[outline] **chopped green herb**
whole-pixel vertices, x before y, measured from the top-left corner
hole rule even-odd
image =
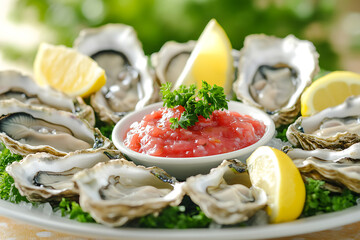
[[[227,100],[222,87],[215,85],[211,86],[211,85],[204,81],[202,83],[202,88],[196,91],[196,86],[193,84],[188,87],[181,85],[178,90],[171,91],[172,84],[170,83],[163,84],[161,87],[162,98],[164,102],[164,106],[170,108],[175,107],[179,105],[183,106],[185,109],[180,118],[181,119],[174,118],[170,119],[172,129],[175,129],[179,127],[185,128],[195,125],[196,122],[198,122],[198,117],[202,116],[205,118],[209,118],[213,111],[223,109],[228,109]]]
[[[12,162],[21,160],[23,158],[19,155],[13,154],[4,146],[0,154],[0,198],[14,203],[18,203],[22,201],[27,201],[27,199],[19,193],[18,189],[15,186],[13,178],[5,171],[6,166],[12,163]]]
[[[62,198],[61,202],[60,202],[58,207],[53,210],[57,210],[60,209],[62,216],[69,216],[70,219],[74,219],[80,222],[95,222],[95,221],[91,216],[89,213],[83,211],[79,204],[77,202],[68,200],[69,199],[63,198]]]
[[[168,207],[161,212],[158,217],[151,214],[143,217],[139,219],[139,226],[145,228],[171,228],[171,229],[202,228],[208,227],[212,220],[205,216],[205,214],[201,211],[199,207],[192,203],[194,207],[181,205],[174,207]]]
[[[25,197],[20,194],[18,190],[15,186],[13,178],[6,172],[4,171],[5,172],[0,172],[0,197],[1,199],[9,201],[13,203],[18,203],[22,201],[28,202],[29,201]]]
[[[10,164],[15,161],[20,161],[22,158],[22,156],[16,154],[12,154],[9,149],[7,149],[3,144],[2,146],[2,150],[0,154],[0,171],[5,171],[5,168]]]
[[[353,192],[348,189],[344,189],[343,193],[332,193],[324,188],[325,181],[315,180],[308,177],[305,183],[306,191],[306,198],[302,216],[305,217],[316,215],[322,213],[332,212],[342,210],[350,207],[356,205],[356,201],[360,196]]]
[[[179,206],[172,207],[168,207],[161,211],[157,217],[152,214],[142,217],[138,219],[138,223],[139,227],[148,228],[174,228],[178,229],[195,228],[204,228],[208,227],[212,220],[205,216],[205,215],[195,203],[191,201],[190,197],[184,196],[183,200]]]

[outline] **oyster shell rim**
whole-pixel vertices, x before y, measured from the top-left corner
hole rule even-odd
[[[357,167],[360,171],[360,141],[342,150],[324,149],[307,150],[299,149],[287,149],[287,154],[292,160],[303,176],[307,176],[310,175],[313,179],[323,180],[327,183],[331,184],[329,190],[334,191],[338,186],[345,187],[355,192],[360,193],[360,174],[354,175],[356,171],[351,169]],[[348,163],[337,163],[343,159],[349,159],[357,161],[357,165]],[[354,172],[345,172],[349,169]],[[335,187],[331,185],[335,183]],[[340,168],[333,168],[337,166]]]
[[[18,91],[21,88],[21,93],[24,89],[24,93],[30,93],[37,97],[40,100],[41,104],[35,106],[42,106],[56,109],[57,110],[67,111],[72,113],[83,119],[88,121],[91,126],[95,126],[95,116],[94,111],[90,106],[85,103],[82,97],[76,97],[72,98],[64,93],[57,90],[49,86],[40,86],[35,82],[31,76],[22,72],[18,70],[0,70],[0,81],[6,81],[6,83],[16,88]],[[51,95],[52,100],[56,100],[56,103],[59,103],[59,98],[65,99],[68,106],[61,108],[57,108],[58,104],[49,105],[50,99],[45,101],[43,100],[50,97]],[[20,87],[19,88],[18,82],[10,81],[10,84],[9,83],[8,79],[2,79],[4,78],[21,78],[21,82],[28,81],[24,83],[26,84],[31,83],[31,87],[26,89],[27,84],[24,87]],[[4,93],[2,92],[7,88],[2,88],[0,92]],[[5,98],[0,100],[13,99],[11,98]],[[79,107],[82,110],[77,111]],[[16,86],[12,85],[15,83]],[[8,88],[11,89],[12,87]]]
[[[7,106],[18,108],[26,109],[26,111],[42,113],[42,112],[47,113],[50,117],[51,113],[56,113],[61,114],[66,117],[72,120],[78,121],[78,123],[83,125],[83,127],[92,132],[92,136],[94,143],[91,149],[105,149],[113,149],[114,147],[113,143],[107,138],[101,134],[100,130],[91,126],[86,120],[82,119],[71,113],[66,111],[58,110],[48,107],[38,106],[34,106],[27,104],[21,102],[15,99],[8,99],[4,100],[0,100],[0,107]],[[35,146],[23,143],[20,142],[12,138],[5,133],[0,131],[0,139],[3,144],[12,152],[23,156],[28,154],[40,152],[47,152],[53,155],[58,156],[65,156],[69,152],[64,152],[53,147],[48,145],[39,145]],[[17,112],[16,108],[15,110],[8,111],[5,115]],[[96,147],[99,142],[103,145],[100,147]]]

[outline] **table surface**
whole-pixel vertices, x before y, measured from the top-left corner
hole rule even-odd
[[[101,240],[98,238],[95,239],[91,238],[86,238],[48,230],[32,226],[32,225],[25,224],[19,221],[0,216],[0,240],[18,240],[22,239],[35,240],[46,240],[44,239],[53,240]],[[278,238],[280,240],[320,240],[318,239],[336,240],[340,239],[347,240],[360,240],[360,221],[355,223],[351,224],[325,231],[318,232],[307,234],[298,235],[290,237]]]

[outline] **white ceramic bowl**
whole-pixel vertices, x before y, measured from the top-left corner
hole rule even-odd
[[[266,144],[271,140],[275,132],[275,128],[274,123],[268,115],[259,109],[249,106],[239,102],[230,101],[228,105],[230,111],[238,112],[241,114],[249,115],[255,119],[262,121],[266,126],[266,130],[264,136],[259,141],[252,145],[242,149],[222,154],[202,157],[180,158],[170,158],[152,156],[136,152],[126,147],[123,142],[127,131],[133,122],[140,121],[146,115],[157,109],[161,108],[163,103],[161,102],[150,105],[138,111],[129,114],[118,122],[115,126],[112,133],[112,139],[116,147],[126,156],[137,164],[140,164],[146,166],[156,166],[162,168],[171,175],[180,180],[183,180],[190,176],[198,174],[204,174],[208,173],[210,169],[216,167],[225,159],[234,159],[244,160],[258,147]]]

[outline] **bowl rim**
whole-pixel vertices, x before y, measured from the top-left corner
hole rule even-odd
[[[131,158],[140,159],[144,162],[152,164],[153,163],[165,163],[169,164],[174,163],[181,165],[194,164],[196,159],[196,163],[207,163],[216,162],[220,159],[232,159],[244,155],[252,153],[256,148],[265,144],[270,141],[273,137],[275,133],[275,125],[273,121],[268,114],[261,110],[252,106],[240,102],[234,101],[229,101],[229,104],[233,105],[237,105],[243,108],[247,109],[248,112],[244,113],[238,112],[241,114],[248,115],[255,119],[262,121],[265,124],[266,128],[264,135],[255,143],[247,147],[237,150],[230,152],[219,154],[206,156],[196,157],[161,157],[148,155],[143,153],[139,153],[132,150],[126,147],[123,143],[124,137],[117,134],[120,130],[128,121],[128,119],[135,117],[137,114],[140,121],[143,117],[145,115],[140,113],[146,112],[152,109],[155,110],[163,106],[163,102],[159,102],[151,104],[139,110],[132,112],[128,114],[123,118],[117,122],[112,132],[112,140],[116,148],[125,155]],[[131,123],[126,127],[129,128],[132,123]]]

